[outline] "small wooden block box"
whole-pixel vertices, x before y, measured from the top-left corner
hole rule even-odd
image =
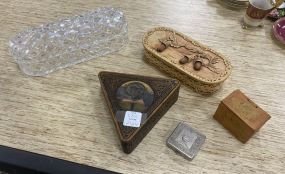
[[[246,143],[254,133],[260,129],[265,122],[271,118],[269,114],[267,114],[264,110],[259,107],[239,90],[236,90],[227,97],[220,103],[216,112],[213,118],[219,122],[235,136],[239,140],[243,143]]]

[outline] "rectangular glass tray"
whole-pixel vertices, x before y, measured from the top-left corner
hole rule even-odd
[[[112,8],[99,8],[94,11],[87,12],[80,15],[75,16],[60,20],[56,22],[49,23],[35,28],[30,28],[18,34],[10,40],[10,51],[15,60],[18,64],[20,68],[25,74],[33,76],[44,76],[56,70],[63,68],[101,56],[117,51],[123,47],[128,41],[128,34],[127,21],[122,11]]]

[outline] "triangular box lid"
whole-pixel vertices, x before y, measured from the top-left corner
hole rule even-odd
[[[178,80],[174,79],[169,79],[136,75],[126,74],[111,72],[105,72],[105,71],[98,74],[103,92],[109,108],[111,112],[112,118],[115,124],[117,132],[120,138],[121,142],[125,143],[132,142],[132,140],[136,135],[145,125],[149,124],[153,124],[152,126],[148,126],[148,129],[151,129],[155,123],[150,123],[154,121],[150,119],[158,114],[160,118],[176,101],[178,97],[180,84]],[[141,83],[146,91],[142,97],[141,101],[138,96],[143,93],[137,92],[133,93],[136,101],[130,100],[135,104],[128,104],[129,99],[123,99],[124,101],[121,100],[124,95],[124,88],[131,83],[139,83],[138,87],[137,85],[131,86],[135,88],[140,88]],[[139,112],[142,113],[140,127],[125,126],[124,119],[125,115],[127,111]],[[164,111],[159,114],[155,113],[162,107]],[[168,102],[169,104],[166,103],[168,99],[175,101]],[[170,96],[173,96],[174,92],[176,92],[174,97],[170,98]],[[145,136],[140,135],[141,139]],[[129,85],[126,89],[129,89]],[[158,118],[156,122],[160,119]],[[146,130],[146,135],[148,132]]]

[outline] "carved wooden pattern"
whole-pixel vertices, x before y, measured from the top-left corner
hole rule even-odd
[[[121,139],[123,146],[125,152],[129,153],[136,147],[131,144],[138,144],[147,133],[172,105],[174,104],[178,97],[179,87],[180,85],[178,81],[174,79],[169,79],[157,78],[142,76],[126,74],[107,72],[103,72],[99,74],[101,85],[105,95],[105,97],[109,102],[109,109],[111,110],[114,122],[118,126]],[[152,105],[145,111],[147,115],[146,121],[142,124],[140,128],[130,127],[124,126],[122,122],[118,122],[115,118],[115,113],[121,109],[119,105],[118,101],[116,97],[117,89],[123,84],[130,81],[140,81],[147,84],[151,87],[154,92],[154,100]],[[130,141],[127,143],[123,142]]]

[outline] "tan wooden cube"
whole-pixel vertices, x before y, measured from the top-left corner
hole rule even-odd
[[[254,133],[260,129],[265,123],[265,122],[271,118],[269,114],[259,107],[239,90],[236,90],[223,100],[221,101],[215,114],[214,113],[214,118],[233,134],[235,137],[243,143],[246,143]]]

